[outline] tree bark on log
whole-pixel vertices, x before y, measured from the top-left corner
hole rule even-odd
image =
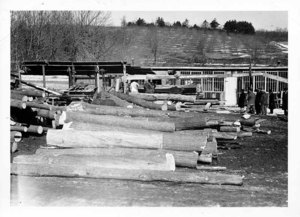
[[[195,171],[197,172],[179,171],[155,171],[114,169],[95,167],[75,166],[70,165],[66,166],[57,165],[35,164],[19,164],[11,163],[11,174],[14,175],[37,176],[47,176],[70,177],[95,178],[124,179],[122,180],[154,181],[161,181],[183,183],[215,184],[222,185],[239,185],[239,186],[243,184],[243,178],[238,175],[234,175],[224,174],[209,172],[203,172]]]
[[[185,130],[196,129],[200,129],[208,127],[210,127],[211,126],[207,124],[207,119],[206,121],[205,117],[187,117],[183,118],[175,118],[171,121],[175,123],[175,129],[178,130]]]
[[[143,107],[146,108],[158,110],[162,110],[162,105],[160,105],[150,102],[144,100],[131,95],[129,95],[112,91],[111,93],[116,96],[122,99],[135,104]],[[167,108],[167,110],[176,111],[176,107],[173,105],[168,105]]]
[[[26,89],[27,90],[23,89],[22,89],[20,90],[11,90],[12,93],[16,93],[17,94],[29,96],[34,97],[41,97],[43,98],[47,95],[44,92],[32,90]]]
[[[24,101],[13,99],[11,99],[10,102],[10,106],[13,107],[21,109],[25,109],[26,107],[26,102]]]
[[[91,167],[107,168],[111,169],[146,170],[171,171],[175,171],[175,161],[173,155],[166,153],[168,154],[155,155],[148,158],[140,158],[139,156],[129,155],[125,158],[121,156],[111,156],[99,155],[95,156],[87,155],[56,155],[58,156],[50,155],[19,155],[13,159],[13,163],[20,164],[34,164],[67,165],[71,165],[76,167],[80,166]]]
[[[15,100],[20,100],[24,102],[28,101],[28,96],[23,95],[19,94],[18,94],[11,92],[11,98]]]
[[[53,149],[41,148],[36,150],[36,155],[52,155],[56,156],[61,155],[79,155],[102,156],[110,156],[115,157],[132,158],[132,156],[143,159],[151,159],[153,156],[162,155],[169,153],[173,155],[175,160],[175,165],[181,167],[189,167],[196,168],[197,164],[198,156],[198,152],[186,152],[182,151],[164,150],[163,149],[157,150],[144,149],[128,148],[75,148],[57,149]]]
[[[42,134],[43,132],[43,127],[42,126],[30,125],[27,130],[27,132],[32,133]]]
[[[240,132],[240,127],[230,126],[221,126],[220,128],[220,132]]]
[[[189,96],[178,94],[155,94],[143,93],[139,93],[134,95],[133,94],[129,94],[134,96],[136,96],[135,97],[143,99],[147,101],[153,101],[162,100],[173,101],[190,102],[195,102],[196,98],[196,96]]]
[[[93,123],[102,125],[115,126],[132,128],[137,129],[145,129],[157,131],[170,132],[174,132],[175,130],[175,124],[170,122],[166,122],[154,121],[146,119],[140,119],[125,117],[119,117],[107,115],[99,115],[89,114],[82,112],[64,112],[61,116],[60,122],[61,124],[66,123],[71,121],[75,121],[89,123]]]
[[[169,150],[182,151],[202,151],[206,145],[207,141],[207,137],[203,136],[175,135],[171,133],[139,133],[120,131],[90,131],[68,130],[51,130],[49,129],[46,136],[47,144],[49,145],[67,148],[77,148],[81,147],[92,148],[124,147],[129,148],[163,149]]]
[[[61,96],[61,94],[55,91],[50,90],[46,88],[38,86],[28,82],[22,81],[24,80],[16,79],[19,80],[21,83],[34,88],[38,90],[44,91],[48,93],[53,94],[57,96]]]
[[[199,162],[208,164],[212,163],[212,153],[204,153],[206,154],[202,153],[201,153],[198,158],[198,160]]]
[[[112,100],[112,102],[113,100],[115,104],[121,107],[127,107],[125,108],[132,107],[137,107],[135,106],[131,103],[130,103],[125,100],[121,99],[118,97],[110,93],[105,91],[101,91],[101,93],[96,96],[98,97],[100,95]],[[93,102],[93,104],[97,104],[95,103]]]
[[[27,132],[28,130],[28,128],[24,126],[10,126],[10,130],[13,131],[23,132]]]
[[[36,116],[38,116],[51,119],[51,120],[55,120],[56,116],[56,112],[54,111],[42,109],[38,109],[37,112]]]
[[[60,108],[52,108],[55,107],[47,104],[43,104],[34,102],[26,102],[26,106],[32,108],[36,108],[46,110],[57,110]]]

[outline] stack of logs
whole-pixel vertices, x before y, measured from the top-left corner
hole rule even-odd
[[[11,91],[11,98],[10,102],[11,112],[11,120],[10,124],[11,136],[11,152],[15,152],[17,150],[18,144],[22,139],[22,134],[41,135],[48,129],[47,124],[48,120],[52,120],[52,127],[56,128],[57,119],[61,111],[54,106],[45,103],[45,99],[46,95],[45,92],[33,89],[15,89]]]
[[[52,120],[53,129],[47,129],[47,146],[38,149],[34,155],[20,155],[14,158],[11,167],[12,174],[38,176],[90,177],[95,178],[109,178],[148,181],[163,181],[242,185],[242,176],[217,173],[210,170],[225,170],[225,167],[209,166],[218,155],[219,142],[233,140],[239,137],[252,136],[252,132],[259,132],[258,120],[252,119],[232,122],[217,120],[210,120],[200,113],[179,112],[171,105],[158,105],[133,96],[117,93],[106,93],[102,95],[109,95],[118,106],[95,105],[82,102],[75,102],[64,108],[52,106],[45,104],[25,102],[25,105],[37,110],[37,116],[44,117]],[[12,99],[11,105],[24,110],[21,99]],[[56,129],[58,125],[63,125],[62,129]],[[248,124],[247,132],[240,129],[245,129]],[[151,108],[149,110],[140,107]],[[191,168],[184,169],[179,167]]]

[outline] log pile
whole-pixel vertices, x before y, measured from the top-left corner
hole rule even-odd
[[[236,139],[250,136],[254,133],[264,133],[259,127],[259,120],[226,121],[209,119],[202,113],[177,111],[171,105],[164,109],[159,105],[155,105],[150,101],[133,99],[132,96],[113,93],[103,92],[104,96],[110,95],[120,106],[95,105],[83,102],[75,102],[66,107],[53,106],[41,101],[42,96],[34,96],[33,101],[30,102],[15,98],[11,100],[11,107],[19,111],[30,110],[31,114],[39,120],[47,120],[51,122],[52,129],[42,121],[42,125],[18,122],[11,126],[11,149],[13,150],[14,145],[24,134],[29,133],[39,135],[45,133],[47,147],[38,149],[34,155],[25,156],[19,155],[13,159],[12,168],[12,174],[22,175],[43,176],[110,178],[149,181],[191,182],[213,184],[227,184],[242,185],[242,177],[235,175],[225,175],[206,171],[221,171],[227,168],[215,165],[219,149],[225,150],[242,147]],[[180,167],[190,168],[184,170]]]

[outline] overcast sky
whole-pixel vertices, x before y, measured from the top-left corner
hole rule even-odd
[[[288,28],[288,13],[285,11],[111,11],[111,24],[115,26],[120,26],[121,20],[124,15],[127,22],[136,20],[140,17],[144,19],[147,23],[154,22],[157,17],[163,17],[166,22],[170,22],[171,24],[177,20],[181,22],[187,18],[191,26],[195,24],[200,25],[205,20],[211,22],[215,17],[222,26],[226,21],[231,20],[244,21],[251,22],[256,30],[260,29],[273,30],[280,28]]]

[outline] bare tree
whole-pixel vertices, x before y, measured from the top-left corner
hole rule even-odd
[[[159,45],[159,35],[157,27],[150,27],[147,34],[147,41],[148,47],[149,47],[152,54],[153,54],[154,62],[153,62],[155,66],[157,60],[157,56]]]

